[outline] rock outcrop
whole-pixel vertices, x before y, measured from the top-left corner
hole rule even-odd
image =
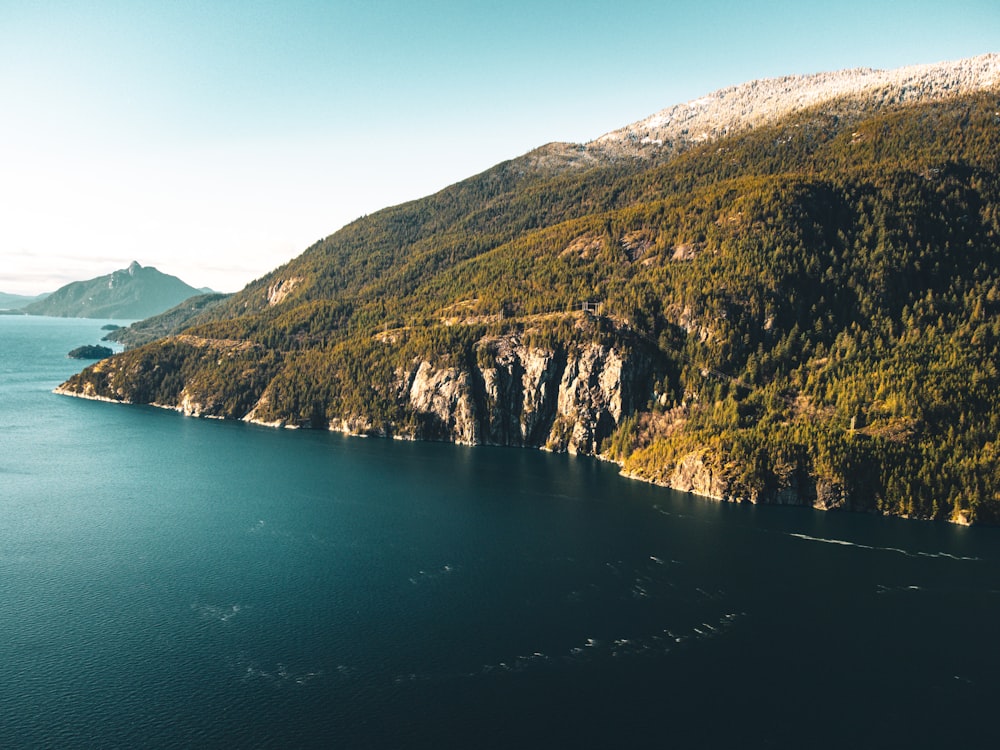
[[[684,492],[689,492],[713,499],[725,500],[729,498],[729,484],[718,470],[715,470],[706,463],[703,451],[693,451],[680,459],[674,468],[673,473],[665,484],[674,489]]]
[[[409,378],[408,405],[417,418],[418,429],[415,438],[449,440],[460,444],[473,445],[480,442],[480,429],[477,406],[474,398],[471,373],[462,369],[453,367],[435,368],[429,361],[421,361]]]
[[[414,363],[413,369],[401,374],[400,394],[405,409],[413,414],[412,429],[401,428],[407,438],[448,440],[469,445],[480,444],[545,447],[554,450],[588,454],[597,453],[601,441],[612,432],[622,418],[644,402],[652,369],[652,359],[639,352],[595,343],[573,345],[567,352],[525,346],[514,335],[479,342],[481,360],[489,364],[436,366],[425,359]]]
[[[625,470],[624,474],[632,478],[651,482],[677,490],[724,502],[776,505],[809,506],[822,510],[849,509],[851,505],[850,493],[843,486],[828,479],[817,476],[804,465],[787,466],[781,471],[762,468],[749,484],[737,478],[738,463],[724,453],[711,452],[706,448],[699,448],[683,454],[665,466],[658,467],[656,476],[647,476],[644,472]]]

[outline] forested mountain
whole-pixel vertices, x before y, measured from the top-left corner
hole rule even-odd
[[[22,308],[26,314],[60,317],[127,319],[140,319],[161,313],[190,297],[205,292],[188,285],[175,276],[165,274],[152,267],[144,267],[133,261],[128,268],[89,280],[73,282],[64,286],[42,299]]]
[[[1000,521],[1000,93],[1000,56],[884,74],[874,87],[837,85],[813,97],[787,79],[745,85],[763,92],[754,107],[781,100],[767,117],[702,131],[690,125],[669,142],[635,126],[584,145],[552,144],[427,197],[359,219],[193,319],[184,331],[95,364],[63,385],[61,392],[176,407],[187,413],[366,433],[604,453],[631,475],[722,499],[807,504],[967,522]]]

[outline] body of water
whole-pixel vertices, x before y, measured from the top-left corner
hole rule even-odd
[[[64,356],[77,345],[99,342],[101,321],[0,317],[0,747],[340,747],[345,748],[996,747],[994,709],[1000,694],[1000,532],[994,530],[800,509],[725,505],[621,479],[613,465],[532,451],[356,439],[315,431],[281,431],[52,395],[53,388],[83,365]]]

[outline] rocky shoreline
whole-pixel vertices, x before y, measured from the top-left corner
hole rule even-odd
[[[809,485],[801,488],[797,481],[765,496],[745,497],[732,493],[724,477],[705,462],[702,451],[693,451],[683,456],[666,476],[655,477],[624,469],[625,462],[595,450],[594,427],[600,420],[595,418],[595,407],[614,409],[614,426],[622,418],[620,381],[603,383],[612,387],[590,392],[583,409],[591,427],[572,427],[562,441],[554,440],[550,431],[547,441],[541,444],[486,441],[470,416],[468,382],[451,368],[436,369],[424,361],[402,379],[407,385],[404,395],[437,417],[440,425],[450,425],[449,430],[423,434],[413,430],[376,428],[368,418],[352,417],[331,420],[326,429],[352,437],[449,442],[461,445],[499,445],[529,447],[547,451],[586,455],[618,466],[622,477],[716,501],[773,505],[806,506],[819,510],[854,510],[843,489],[813,478]],[[246,423],[274,429],[309,429],[310,425],[291,422],[286,419],[260,419],[251,412],[240,419]],[[55,394],[111,403],[130,404],[135,402],[101,395],[85,387],[83,392],[67,388],[64,384],[53,390]],[[598,362],[608,363],[610,351],[592,348],[582,371],[586,374],[585,381],[601,382],[602,367],[595,372],[593,365]],[[151,403],[147,405],[198,418],[226,419],[193,407],[189,399],[180,404]],[[958,514],[948,522],[969,526],[972,522],[963,514]],[[543,359],[537,351],[526,359],[534,359],[533,369],[537,371]],[[628,361],[611,356],[619,378],[622,364]],[[570,377],[569,383],[577,383],[577,377]],[[536,386],[543,382],[538,377],[534,381]],[[527,434],[522,421],[522,437]],[[510,359],[506,366],[512,366],[515,359]],[[581,371],[578,367],[574,372],[579,376]]]

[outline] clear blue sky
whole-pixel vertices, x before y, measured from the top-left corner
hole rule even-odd
[[[801,2],[740,0],[573,2],[510,0],[502,3],[338,0],[329,2],[230,0],[0,1],[0,292],[37,293],[124,267],[133,259],[202,286],[234,291],[360,215],[422,196],[551,140],[586,141],[664,108],[754,78],[856,67],[888,68],[962,58],[1000,50],[1000,4],[997,0]]]

